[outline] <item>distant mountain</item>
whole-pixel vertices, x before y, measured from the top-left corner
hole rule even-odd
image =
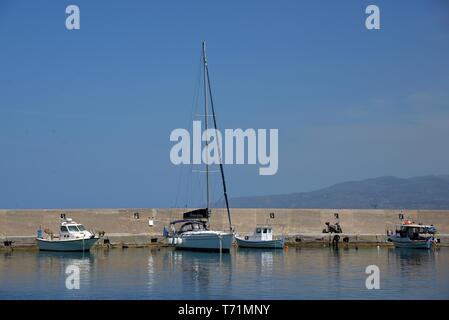
[[[316,191],[287,194],[233,198],[229,201],[232,207],[247,208],[263,208],[267,207],[278,208],[337,208],[382,209],[449,209],[449,175],[414,177],[406,179],[388,176],[364,180],[339,183]]]

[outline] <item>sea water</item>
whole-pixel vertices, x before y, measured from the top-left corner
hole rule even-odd
[[[434,250],[399,249],[382,247],[352,248],[300,248],[291,247],[286,250],[240,249],[236,248],[227,254],[180,251],[169,248],[152,249],[146,248],[111,249],[94,249],[89,253],[58,253],[16,250],[0,252],[0,299],[445,299],[449,298],[449,248],[441,248]],[[379,271],[378,277],[379,289],[368,289],[366,283],[371,274],[366,272],[368,266],[377,266]],[[72,280],[78,280],[79,289],[69,285]],[[72,270],[78,270],[79,274],[71,274]]]

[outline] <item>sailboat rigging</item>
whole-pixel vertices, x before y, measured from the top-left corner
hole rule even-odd
[[[218,156],[220,160],[219,163],[220,170],[222,181],[224,197],[227,211],[229,226],[229,230],[232,231],[232,226],[231,215],[230,211],[227,191],[225,178],[222,158],[219,144],[217,144]],[[206,57],[205,44],[203,41],[203,50],[205,74],[207,81],[211,107],[215,131],[217,132],[218,130],[213,99],[212,92],[209,75],[209,72]],[[206,114],[206,126],[207,124],[207,112]]]
[[[222,163],[221,152],[218,142],[217,147],[222,184],[228,219],[229,227],[229,232],[210,230],[210,218],[211,214],[210,203],[210,191],[208,151],[209,142],[208,131],[208,103],[210,103],[212,114],[214,130],[218,131],[209,73],[206,51],[206,45],[203,41],[202,46],[203,78],[204,84],[204,108],[206,143],[205,161],[206,171],[206,208],[203,208],[185,212],[182,220],[175,220],[170,223],[170,229],[166,234],[170,243],[181,249],[229,251],[234,238],[226,184],[223,165]]]

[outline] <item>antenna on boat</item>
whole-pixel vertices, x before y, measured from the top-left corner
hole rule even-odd
[[[207,78],[207,84],[210,102],[212,113],[214,125],[215,132],[218,131],[213,100],[212,91],[210,81],[206,56],[205,42],[203,40],[203,46],[204,68],[205,74],[204,76],[205,82]],[[228,198],[223,166],[220,146],[217,142],[217,148],[219,159],[219,164],[222,180],[224,196],[228,216],[229,228],[232,232],[232,226],[231,217]],[[206,131],[207,129],[207,109],[206,111]],[[207,142],[207,135],[206,137],[206,144]],[[206,84],[205,87],[206,90]],[[206,98],[206,93],[205,96]],[[207,156],[207,151],[206,154]]]

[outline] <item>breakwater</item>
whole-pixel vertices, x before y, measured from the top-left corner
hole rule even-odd
[[[170,221],[182,218],[182,214],[187,209],[147,208],[130,208],[126,209],[74,209],[0,210],[0,247],[4,246],[5,240],[12,241],[12,247],[35,247],[35,242],[34,238],[40,225],[44,229],[48,228],[57,234],[59,229],[59,214],[64,213],[69,217],[82,224],[89,230],[106,233],[98,245],[123,246],[132,246],[163,245],[162,230]],[[330,238],[328,234],[322,234],[326,222],[335,223],[334,213],[339,212],[339,221],[343,230],[342,238],[346,236],[350,244],[386,244],[386,230],[392,228],[399,222],[398,218],[399,210],[374,210],[352,209],[337,210],[323,209],[278,209],[274,208],[258,209],[248,209],[232,209],[232,222],[237,233],[244,234],[252,233],[256,225],[268,223],[274,226],[274,234],[283,234],[287,236],[287,243],[301,245],[319,243],[328,243]],[[403,213],[407,218],[426,224],[434,224],[438,230],[442,245],[449,245],[449,211],[443,210],[411,210]],[[225,230],[228,224],[226,209],[213,209],[210,228]]]

